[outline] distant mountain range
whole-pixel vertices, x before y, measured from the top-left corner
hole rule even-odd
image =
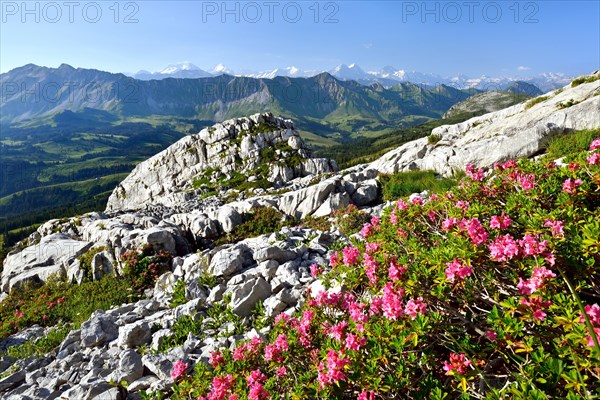
[[[76,113],[91,109],[104,111],[102,119],[123,120],[156,116],[180,117],[207,121],[216,121],[268,111],[295,119],[301,129],[338,139],[365,131],[378,131],[389,127],[397,128],[439,118],[454,104],[478,92],[473,89],[461,90],[445,85],[426,87],[407,82],[399,82],[387,88],[376,82],[367,86],[350,80],[341,80],[325,72],[308,78],[276,76],[272,78],[238,77],[224,74],[194,79],[139,80],[125,75],[72,67],[65,64],[56,69],[29,64],[0,75],[0,123],[25,123],[46,118],[68,110]],[[191,63],[183,67],[171,66],[162,71],[161,75],[174,75],[189,76],[200,72]]]
[[[352,80],[365,85],[377,83],[387,88],[405,82],[434,87],[442,84],[452,86],[458,89],[476,88],[482,90],[505,90],[515,82],[522,81],[534,85],[544,93],[564,86],[571,81],[572,77],[559,73],[544,73],[531,78],[513,77],[492,77],[484,75],[477,77],[471,77],[464,75],[445,77],[435,74],[408,71],[390,66],[384,67],[377,71],[366,71],[356,64],[341,64],[330,70],[302,70],[294,66],[278,68],[271,70],[259,72],[235,72],[220,64],[207,71],[203,70],[189,62],[185,62],[170,65],[158,72],[140,71],[134,74],[125,74],[141,80],[172,78],[200,78],[225,74],[237,76],[272,79],[279,76],[284,77],[311,77],[326,72],[340,80]]]

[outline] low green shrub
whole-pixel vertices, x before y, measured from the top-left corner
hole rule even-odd
[[[222,336],[227,337],[234,334],[242,334],[245,330],[242,324],[242,320],[238,315],[234,314],[231,308],[227,305],[230,299],[226,298],[220,302],[214,304],[206,310],[206,317],[199,313],[191,315],[185,315],[181,317],[176,321],[171,329],[172,334],[165,338],[159,348],[159,352],[165,352],[174,347],[183,345],[190,334],[196,337],[203,341],[207,336],[207,330],[213,334],[221,329],[224,324],[229,323],[233,323],[233,329],[229,332],[224,332]]]
[[[103,251],[108,250],[108,247],[102,246],[91,249],[82,255],[77,258],[80,262],[80,269],[84,271],[84,279],[89,280],[93,280],[92,273],[92,261],[95,255]]]
[[[120,258],[124,265],[123,270],[123,277],[131,281],[133,285],[136,289],[141,290],[152,287],[159,276],[170,269],[170,263],[172,259],[172,254],[162,250],[155,252],[149,244],[139,249],[129,250],[122,254]]]
[[[168,269],[172,256],[164,251],[155,253],[150,247],[129,251],[123,254],[122,259],[125,265],[123,276],[108,275],[99,280],[93,281],[85,281],[80,284],[71,283],[53,276],[43,285],[30,283],[14,288],[0,304],[0,339],[36,324],[43,326],[53,326],[60,323],[67,325],[71,324],[77,329],[83,321],[87,320],[93,312],[99,309],[106,310],[121,304],[135,301],[143,295],[143,290],[153,285],[156,278]]]
[[[171,300],[169,304],[170,308],[174,308],[180,305],[187,303],[186,292],[186,285],[184,280],[182,278],[176,282]]]
[[[163,340],[159,348],[159,352],[165,352],[174,347],[183,345],[189,334],[197,336],[202,336],[204,331],[202,323],[203,321],[201,314],[195,314],[193,315],[184,315],[177,320],[171,328],[172,334],[165,338]]]
[[[66,282],[58,279],[51,279],[43,286],[31,284],[27,284],[12,290],[0,305],[0,339],[35,324],[43,326],[53,326],[60,323],[67,324],[73,324],[76,328],[83,322],[95,311],[99,309],[107,310],[111,307],[136,300],[139,296],[128,280],[112,275],[108,275],[97,281],[84,282],[80,285]]]
[[[336,227],[337,226],[341,233],[348,236],[353,233],[360,229],[364,224],[370,221],[370,217],[356,206],[352,204],[345,208],[340,210],[335,211],[332,215],[335,221],[334,223]]]
[[[313,217],[311,214],[302,220],[299,225],[303,227],[321,231],[325,232],[329,231],[331,225],[327,216],[319,217]]]
[[[217,285],[218,283],[217,279],[215,276],[205,269],[204,269],[201,274],[200,278],[198,279],[198,283],[207,287],[211,289]]]

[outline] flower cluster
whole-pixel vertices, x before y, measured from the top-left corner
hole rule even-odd
[[[318,368],[319,372],[317,379],[320,388],[322,389],[327,386],[345,379],[344,367],[350,364],[349,358],[345,357],[342,351],[329,350],[327,355],[326,364],[320,363]]]
[[[266,345],[264,351],[264,359],[267,361],[276,361],[281,362],[282,358],[281,353],[288,351],[288,343],[287,338],[285,334],[280,334],[277,338],[274,343]]]
[[[149,244],[139,249],[129,250],[123,253],[120,258],[123,265],[123,276],[130,280],[136,288],[143,289],[151,287],[161,274],[169,270],[171,261],[173,257],[171,254],[163,250],[155,252]]]
[[[360,256],[360,252],[361,251],[356,248],[352,247],[345,247],[343,250],[343,261],[344,265],[348,266],[356,264],[358,261]]]
[[[251,400],[264,400],[269,398],[269,394],[262,385],[266,381],[267,377],[266,375],[262,373],[260,369],[258,369],[251,372],[247,379],[248,386],[249,390],[248,398]]]
[[[212,390],[204,397],[199,397],[198,400],[237,400],[237,396],[231,393],[232,388],[234,383],[233,375],[229,374],[223,377],[214,376],[212,383]]]
[[[221,351],[217,350],[213,350],[210,357],[209,358],[209,362],[211,366],[215,368],[220,365],[224,362],[224,358]]]
[[[470,266],[461,264],[455,257],[451,263],[446,263],[447,267],[445,271],[445,275],[449,281],[454,282],[455,278],[457,278],[461,280],[471,275],[472,271],[472,267]]]
[[[552,254],[546,251],[547,249],[548,240],[539,240],[534,236],[530,234],[526,234],[523,238],[524,239],[516,240],[509,234],[498,237],[488,245],[492,259],[500,262],[504,262],[512,259],[518,256],[531,256],[542,255],[547,258],[551,264]]]
[[[485,176],[484,172],[481,168],[477,170],[476,169],[475,165],[469,163],[469,164],[466,165],[466,175],[472,179],[476,181],[481,181],[483,180]]]
[[[461,354],[451,353],[448,361],[444,361],[444,365],[443,368],[447,375],[459,374],[462,375],[467,372],[468,368],[471,364],[471,361],[466,358],[465,354]]]
[[[262,345],[263,341],[260,337],[256,336],[249,341],[235,348],[233,355],[234,360],[243,360],[251,356],[259,353],[260,349],[260,345]]]
[[[546,283],[547,279],[556,277],[556,274],[549,270],[544,267],[536,267],[533,271],[531,278],[524,281],[521,277],[517,285],[520,295],[530,295],[538,290]]]
[[[173,368],[170,374],[171,378],[175,380],[185,375],[189,366],[188,363],[183,362],[182,360],[179,360],[173,364]]]
[[[581,179],[576,179],[572,180],[571,178],[567,178],[563,183],[562,190],[567,193],[570,194],[575,194],[577,191],[577,187],[578,187],[584,183]]]

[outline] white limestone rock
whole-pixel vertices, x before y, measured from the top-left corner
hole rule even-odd
[[[93,244],[86,241],[75,240],[62,232],[43,237],[39,243],[35,245],[27,247],[20,251],[12,252],[6,257],[2,273],[1,288],[3,292],[9,292],[15,285],[19,285],[27,281],[39,281],[44,282],[51,276],[56,275],[63,276],[71,263],[79,256],[85,253]]]

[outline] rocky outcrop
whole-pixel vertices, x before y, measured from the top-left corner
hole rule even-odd
[[[44,282],[50,277],[55,275],[59,277],[65,276],[67,271],[76,260],[76,258],[84,253],[92,246],[91,242],[79,240],[73,240],[70,236],[60,233],[56,233],[43,237],[39,243],[25,248],[19,251],[12,251],[6,258],[2,272],[1,287],[1,291],[8,292],[13,288],[26,282]]]
[[[275,186],[282,185],[297,177],[333,171],[337,169],[335,162],[322,159],[309,159],[309,153],[291,121],[276,117],[269,113],[243,118],[228,120],[205,129],[197,134],[185,137],[162,152],[139,164],[127,178],[119,184],[110,197],[107,206],[107,211],[128,210],[140,209],[150,204],[162,204],[168,206],[189,200],[194,193],[194,178],[198,186],[204,184],[212,188],[224,186],[232,180],[238,185],[246,181],[250,182],[264,180]]]
[[[458,170],[464,170],[466,163],[472,163],[480,167],[492,167],[495,163],[513,159],[532,156],[542,151],[551,137],[573,130],[600,128],[600,80],[587,83],[583,83],[575,87],[568,86],[532,100],[499,111],[473,118],[459,124],[442,126],[432,130],[432,139],[424,138],[410,142],[386,154],[368,166],[382,173],[390,173],[409,170],[433,170],[448,177]],[[599,71],[591,76],[600,76]]]

